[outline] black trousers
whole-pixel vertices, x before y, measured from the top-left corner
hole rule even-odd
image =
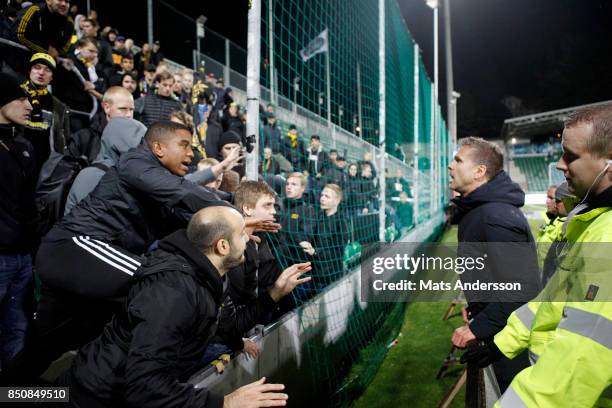
[[[115,246],[87,237],[74,237],[71,239],[48,243],[43,242],[38,252],[36,261],[38,274],[42,282],[41,294],[32,331],[23,352],[2,373],[2,380],[8,378],[10,382],[16,385],[25,385],[34,383],[53,361],[58,358],[66,351],[78,349],[100,335],[105,325],[111,321],[113,315],[121,310],[133,274],[141,263],[139,258]]]

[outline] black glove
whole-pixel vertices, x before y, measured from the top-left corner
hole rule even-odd
[[[491,364],[498,361],[505,356],[503,354],[498,348],[493,341],[481,346],[477,346],[469,349],[462,355],[460,361],[463,364],[468,363],[475,363],[478,367],[482,368],[486,367]]]

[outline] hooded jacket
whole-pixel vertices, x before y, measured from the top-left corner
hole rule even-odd
[[[161,240],[159,249],[149,254],[142,266],[136,273],[124,310],[113,318],[100,336],[79,351],[70,369],[71,382],[76,382],[79,387],[104,406],[121,407],[223,407],[223,396],[203,388],[197,388],[186,382],[197,369],[211,336],[215,333],[224,297],[225,280],[206,256],[187,239],[185,230],[180,230]]]
[[[89,127],[81,129],[72,135],[68,144],[68,150],[70,154],[75,157],[85,156],[91,164],[97,157],[100,151],[101,140],[104,130],[108,123],[104,112],[100,112],[94,116]]]
[[[144,143],[122,155],[115,167],[111,167],[100,180],[97,187],[49,232],[44,240],[52,242],[80,235],[86,236],[119,246],[134,254],[143,254],[153,241],[187,224],[193,214],[203,207],[213,204],[218,205],[227,205],[216,193],[173,174],[162,165],[157,157],[152,153],[147,144]]]
[[[125,153],[129,150],[138,146],[141,142],[146,132],[146,127],[136,120],[128,118],[119,117],[114,119],[107,125],[102,133],[100,147],[100,151],[92,166],[86,168],[81,171],[76,178],[69,192],[66,203],[64,215],[68,214],[72,208],[91,192],[94,190],[100,180],[109,168],[116,165],[121,154]]]
[[[459,197],[453,200],[457,210],[453,221],[459,224],[458,239],[460,243],[474,243],[478,242],[499,243],[504,242],[535,243],[529,225],[524,215],[520,209],[524,204],[525,194],[515,182],[503,171],[465,197]],[[511,302],[487,303],[470,301],[469,293],[466,293],[468,304],[468,311],[473,319],[469,327],[478,339],[488,339],[503,328],[510,313],[525,302]],[[532,277],[535,292],[534,297],[538,292],[540,287],[536,253],[534,244],[532,259],[521,259],[522,267],[521,276]]]
[[[34,247],[33,222],[35,218],[34,193],[36,182],[36,167],[33,149],[31,145],[21,134],[21,129],[14,125],[2,125],[0,127],[0,194],[1,198],[0,203],[0,254],[26,254]]]

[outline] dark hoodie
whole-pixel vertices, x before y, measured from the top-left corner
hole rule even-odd
[[[485,264],[489,268],[479,272],[479,276],[465,272],[461,277],[462,282],[472,282],[477,279],[494,282],[498,273],[503,273],[494,265],[505,265],[502,269],[516,272],[515,281],[520,281],[524,288],[520,297],[535,295],[539,292],[540,284],[534,240],[528,223],[520,208],[524,205],[525,195],[519,186],[511,180],[507,174],[502,171],[485,184],[476,189],[467,196],[452,200],[457,208],[453,221],[459,224],[459,255],[477,255],[469,252],[476,250],[472,244],[468,247],[465,243],[505,243],[494,247]],[[466,290],[465,294],[468,302],[469,326],[476,339],[488,341],[505,326],[509,315],[524,303],[517,301],[483,302],[474,300],[475,296],[481,296]],[[493,365],[500,388],[504,390],[516,374],[529,365],[527,357],[524,353],[511,360],[504,358]],[[522,256],[518,257],[511,255],[520,250]],[[494,255],[496,247],[504,252]],[[515,245],[511,243],[527,243],[527,245]],[[487,247],[487,251],[493,248]],[[517,265],[515,269],[513,263]]]
[[[72,135],[68,144],[68,150],[71,156],[76,157],[85,156],[91,164],[96,159],[100,151],[101,141],[103,132],[108,123],[104,112],[100,112],[92,118],[91,125],[76,132]]]
[[[149,255],[135,276],[125,308],[108,323],[101,336],[80,350],[76,356],[69,372],[69,382],[72,399],[84,406],[92,405],[89,400],[94,399],[103,406],[122,407],[166,407],[170,406],[193,407],[223,407],[223,396],[203,388],[196,389],[186,381],[198,369],[200,360],[211,337],[215,333],[224,292],[225,280],[205,255],[188,240],[185,230],[179,230],[161,241],[159,249]]]
[[[10,124],[0,124],[0,194],[2,198],[0,202],[0,254],[28,254],[34,246],[34,231],[32,222],[35,218],[36,210],[34,204],[34,193],[37,175],[33,149],[30,143],[22,136],[20,127]]]
[[[502,171],[488,182],[481,186],[465,197],[459,197],[452,200],[457,207],[453,222],[459,224],[458,238],[461,251],[471,250],[474,246],[469,248],[461,243],[535,243],[529,225],[524,215],[520,209],[524,204],[525,194],[517,184],[513,182],[506,173]],[[509,314],[522,303],[517,302],[507,303],[490,303],[476,302],[466,293],[469,313],[474,320],[470,324],[470,328],[478,339],[483,339],[491,337],[504,327]],[[526,275],[538,276],[537,259],[534,246],[533,259],[523,259],[521,276],[525,275],[528,269],[532,271]],[[461,280],[469,280],[470,276],[464,275]],[[496,260],[489,260],[489,265]]]
[[[72,208],[92,191],[97,186],[99,181],[106,172],[107,169],[115,165],[118,161],[121,154],[125,153],[129,150],[138,146],[141,142],[147,130],[143,124],[133,119],[127,118],[119,117],[112,120],[105,128],[102,134],[99,152],[92,166],[85,168],[79,173],[70,189],[67,199],[64,214],[68,214]]]

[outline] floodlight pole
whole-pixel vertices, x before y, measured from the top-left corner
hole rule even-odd
[[[259,112],[260,90],[260,58],[261,36],[261,0],[251,0],[248,12],[247,61],[247,116],[246,131],[247,137],[254,136],[253,147],[252,152],[247,154],[246,161],[246,175],[249,180],[258,180],[259,140]]]
[[[385,0],[378,0],[379,12],[379,107],[379,146],[380,158],[379,181],[380,200],[379,217],[379,238],[380,242],[385,242],[385,233],[386,225],[385,221],[386,193],[386,180],[385,176],[386,162],[386,142],[385,138],[386,134],[386,86],[385,43]]]

